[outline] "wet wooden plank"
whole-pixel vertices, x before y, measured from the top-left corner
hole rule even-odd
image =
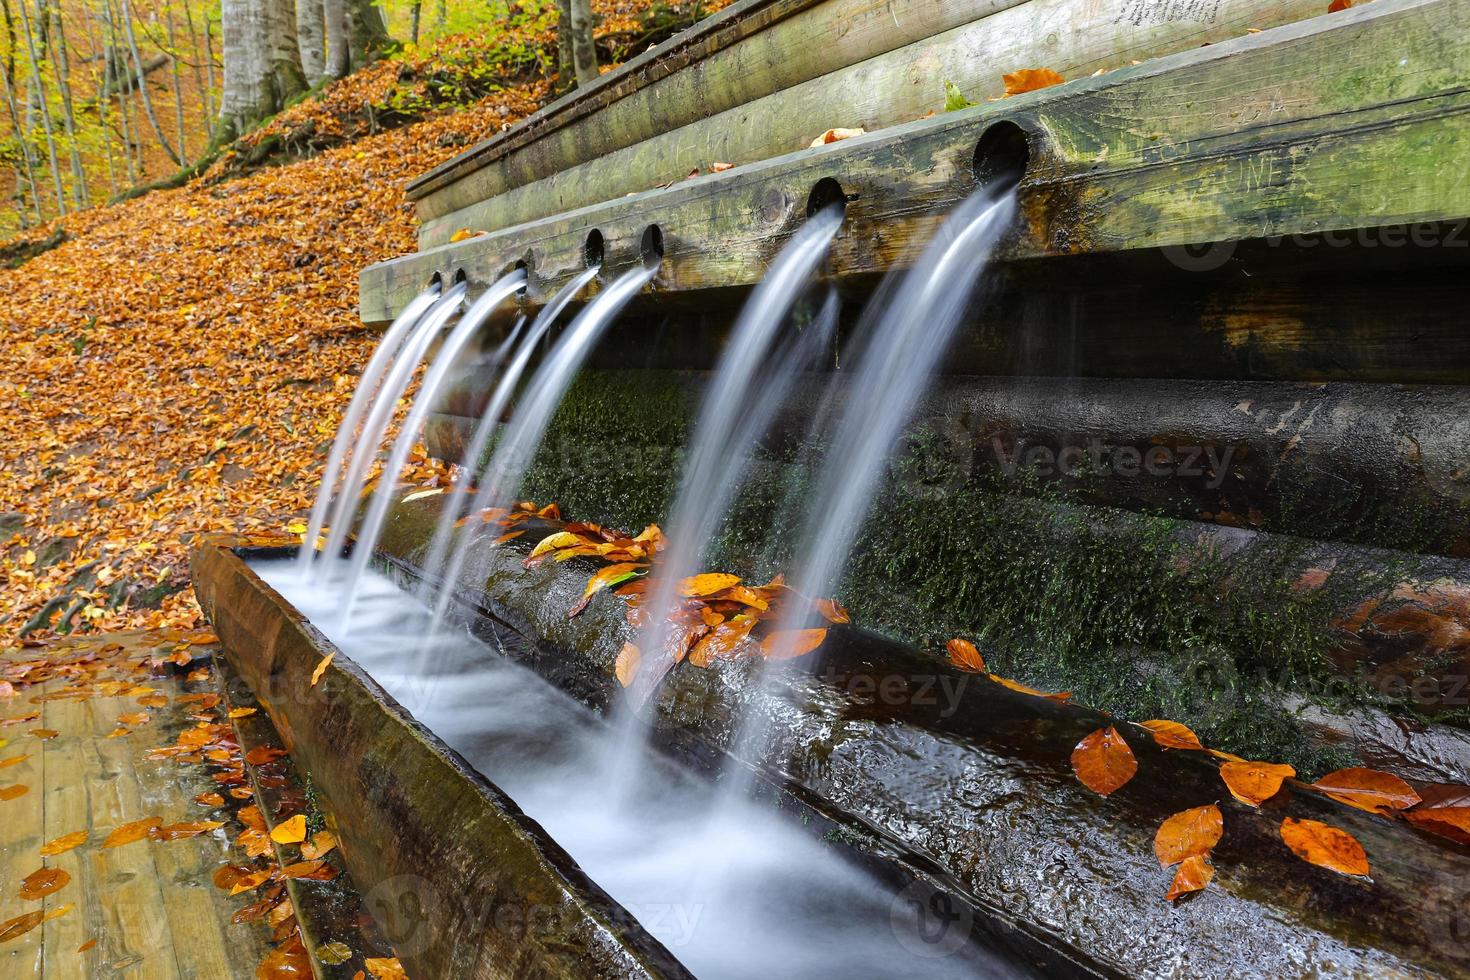
[[[0,770],[0,787],[27,786],[28,790],[24,795],[8,800],[0,799],[0,878],[0,921],[6,921],[36,909],[40,903],[21,901],[17,896],[23,878],[41,866],[38,850],[43,838],[43,769],[41,745],[28,731],[42,724],[38,721],[0,726],[0,738],[8,743],[0,748],[0,760],[29,755],[27,761]],[[39,927],[24,935],[0,946],[0,975],[21,977],[39,975],[43,967],[43,934]],[[15,719],[36,709],[21,697],[0,702],[0,719]]]

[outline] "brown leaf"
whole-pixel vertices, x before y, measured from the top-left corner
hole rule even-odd
[[[149,837],[158,841],[172,841],[191,838],[210,832],[224,826],[223,822],[215,821],[199,821],[195,822],[179,823],[158,827],[148,832]]]
[[[678,594],[684,597],[703,597],[732,587],[740,583],[740,578],[734,575],[722,573],[705,573],[680,580]]]
[[[330,880],[336,877],[338,873],[336,868],[328,864],[322,859],[299,862],[286,865],[282,870],[282,877],[289,879],[312,880],[322,881]]]
[[[615,674],[621,685],[625,688],[630,686],[637,674],[641,661],[641,654],[638,647],[630,642],[625,642],[616,659],[615,666]]]
[[[118,715],[117,721],[120,725],[132,727],[136,727],[150,723],[152,719],[151,716],[145,713],[130,713]]]
[[[366,958],[364,962],[368,970],[376,980],[407,980],[406,974],[397,958]]]
[[[850,614],[840,603],[832,599],[820,598],[813,600],[813,605],[819,614],[830,623],[837,624],[847,624],[851,622]]]
[[[867,131],[859,126],[855,128],[837,128],[829,129],[811,142],[810,147],[816,147],[842,140],[864,135]]]
[[[112,831],[100,846],[105,849],[132,843],[143,839],[149,835],[152,830],[162,824],[161,818],[154,816],[134,821],[120,826]]]
[[[1419,828],[1470,846],[1470,806],[1443,806],[1426,808],[1422,806],[1404,813],[1405,818]]]
[[[312,673],[309,687],[315,687],[323,675],[335,656],[335,650],[329,653],[317,664]]]
[[[219,793],[213,792],[207,792],[199,794],[195,798],[195,802],[201,805],[212,807],[222,806],[225,802],[223,797]]]
[[[1193,750],[1202,750],[1203,747],[1198,738],[1188,727],[1180,723],[1168,720],[1158,719],[1141,722],[1142,726],[1150,731],[1156,743],[1165,748]]]
[[[1361,844],[1349,833],[1320,822],[1307,819],[1298,820],[1286,816],[1282,822],[1280,829],[1282,839],[1299,858],[1309,863],[1348,875],[1365,876],[1369,874],[1369,863]]]
[[[1071,756],[1071,764],[1080,781],[1092,791],[1105,796],[1115,792],[1133,778],[1137,770],[1137,759],[1121,734],[1113,725],[1093,732],[1077,744]]]
[[[1350,767],[1326,775],[1312,785],[1338,801],[1372,812],[1387,812],[1406,809],[1421,802],[1420,796],[1406,782],[1394,775],[1366,768]]]
[[[322,858],[333,851],[338,844],[334,834],[329,831],[321,831],[311,836],[309,841],[302,843],[300,850],[302,857],[307,860],[314,860]]]
[[[264,766],[277,759],[287,756],[287,752],[283,749],[266,746],[258,746],[244,755],[244,761],[253,766]]]
[[[735,166],[729,163],[721,162],[716,162],[711,165],[711,172],[718,173],[731,169]]]
[[[1219,808],[1213,804],[1181,811],[1167,818],[1157,831],[1154,844],[1155,852],[1162,868],[1194,856],[1207,854],[1219,841],[1223,832],[1223,817]]]
[[[313,977],[311,959],[299,935],[292,935],[288,940],[271,950],[257,967],[256,974],[257,980],[295,980]]]
[[[26,933],[44,921],[48,921],[67,914],[74,906],[70,903],[50,911],[36,910],[17,917],[0,924],[0,943],[11,941]]]
[[[67,852],[86,842],[89,838],[89,831],[84,829],[63,835],[43,844],[40,850],[41,856],[52,856]]]
[[[339,965],[351,959],[352,951],[347,945],[339,941],[334,941],[319,945],[315,953],[320,961],[329,965]]]
[[[37,900],[54,893],[64,887],[71,879],[70,873],[62,869],[53,867],[43,867],[22,879],[19,897],[23,900]]]
[[[805,629],[776,631],[769,634],[762,640],[761,647],[762,653],[766,658],[776,660],[794,659],[811,652],[821,645],[829,632],[826,628]]]
[[[1071,696],[1071,692],[1048,693],[1019,683],[1013,680],[993,674],[986,674],[990,680],[1010,690],[1023,694],[1050,699],[1061,702],[1067,701]]]
[[[986,663],[976,647],[970,640],[955,638],[948,641],[946,645],[950,662],[959,669],[970,672],[983,673],[987,671]]]
[[[31,735],[43,741],[47,741],[55,738],[60,734],[57,731],[43,728],[29,730]]]
[[[1290,765],[1248,761],[1228,761],[1221,766],[1220,774],[1231,794],[1238,800],[1253,806],[1258,806],[1278,792],[1284,779],[1295,776],[1296,772]]]
[[[1188,894],[1204,889],[1213,877],[1214,869],[1206,860],[1206,855],[1198,854],[1185,858],[1178,869],[1166,895],[1166,900],[1173,901]]]
[[[1004,93],[1007,97],[1064,83],[1065,79],[1059,74],[1047,68],[1037,68],[1035,69],[1021,69],[1015,72],[1003,75]]]
[[[295,844],[306,840],[306,818],[304,814],[297,814],[279,823],[270,832],[271,839],[280,844]]]
[[[1332,0],[1327,9],[1328,14],[1351,8],[1353,4],[1352,0]]]

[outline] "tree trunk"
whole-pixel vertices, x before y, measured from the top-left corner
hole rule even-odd
[[[421,20],[421,4],[422,0],[414,0],[411,5],[410,14],[410,39],[412,43],[417,44],[420,36]]]
[[[136,39],[131,8],[129,0],[122,0],[122,18],[124,33],[138,79],[138,89],[147,119],[160,145],[174,162],[181,166],[185,163],[180,151],[175,150],[164,133],[153,106],[146,82],[146,73]]]
[[[181,157],[188,158],[186,143],[185,122],[177,41],[174,28],[173,9],[166,6],[164,12],[166,37],[171,70],[171,85],[175,103],[176,136]]]
[[[49,8],[49,14],[52,19],[51,29],[53,38],[55,76],[62,101],[64,123],[73,178],[72,195],[74,203],[78,209],[86,207],[90,202],[90,197],[85,170],[81,159],[70,79],[70,67],[61,9],[59,4]]]
[[[347,28],[346,0],[323,0],[324,22],[326,37],[326,49],[325,74],[333,78],[343,78],[350,70],[350,51]]]
[[[53,185],[59,213],[63,214],[67,212],[65,193],[61,176],[50,112],[40,71],[40,61],[35,37],[32,31],[31,19],[26,3],[22,0],[20,7],[23,31],[29,56],[34,98],[38,106],[43,127]]]
[[[572,88],[575,77],[575,72],[570,27],[572,19],[570,0],[556,0],[558,16],[556,77],[554,92],[561,95]]]
[[[326,75],[326,26],[323,0],[297,0],[296,9],[297,34],[302,66],[308,82],[315,87]]]
[[[221,114],[217,136],[221,141],[232,140],[284,107],[289,99],[307,89],[296,38],[295,19],[288,0],[224,0],[222,7],[225,75]]]
[[[212,76],[209,65],[211,57],[207,47],[202,49],[192,10],[187,1],[183,5],[185,23],[190,41],[192,53],[192,66],[205,120],[214,119],[215,111],[211,90]],[[206,13],[206,29],[208,31],[208,18]]]
[[[32,148],[23,128],[15,92],[16,85],[14,56],[16,49],[16,38],[9,0],[0,0],[0,9],[3,13],[7,42],[3,77],[7,108],[18,150],[19,160],[16,166],[16,209],[22,228],[30,224],[25,213],[25,198],[28,191],[37,222],[44,220],[36,182]]]
[[[570,16],[567,23],[570,29],[570,42],[578,87],[584,87],[599,78],[599,71],[593,35],[593,18],[590,0],[567,0]]]

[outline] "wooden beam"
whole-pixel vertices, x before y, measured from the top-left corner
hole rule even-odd
[[[531,272],[526,303],[535,305],[582,268],[585,237],[596,228],[607,242],[604,269],[611,274],[640,261],[639,239],[649,223],[661,226],[665,250],[655,293],[752,285],[805,215],[809,191],[823,178],[835,178],[849,198],[846,224],[833,246],[829,273],[836,278],[871,276],[908,263],[955,203],[975,190],[974,153],[983,135],[997,124],[1018,126],[1026,135],[1031,159],[1021,190],[1023,221],[1001,256],[1008,259],[1154,248],[1456,219],[1470,215],[1470,185],[1456,161],[1470,157],[1470,37],[1461,29],[1468,0],[1380,0],[1368,6],[1182,53],[1140,65],[587,207],[369,267],[361,273],[361,315],[367,323],[387,320],[432,279],[464,270],[473,285],[486,283],[521,260]]]
[[[847,57],[847,45],[827,18],[787,22],[760,36],[785,39],[766,46],[743,45],[729,54],[734,64],[689,70],[667,80],[668,94],[654,88],[555,135],[555,148],[540,143],[439,189],[419,202],[420,248],[446,243],[457,228],[494,230],[684,179],[695,167],[707,171],[716,162],[741,165],[793,152],[830,127],[864,127],[870,132],[905,123],[944,109],[946,80],[954,83],[975,103],[1004,95],[1003,74],[1021,68],[1048,67],[1072,79],[1243,35],[1247,28],[1268,28],[1304,20],[1326,9],[1314,0],[1222,0],[1209,19],[1201,21],[1197,12],[1144,12],[1125,0],[1031,0],[986,10],[984,5],[949,3],[965,20],[946,30],[947,21],[935,22],[936,33],[866,59]],[[807,77],[784,77],[767,93],[748,91],[728,106],[712,93],[728,86],[738,92],[782,59],[799,66],[813,61],[816,51],[832,51],[837,64]],[[834,0],[811,12],[812,17],[845,5],[849,0]]]

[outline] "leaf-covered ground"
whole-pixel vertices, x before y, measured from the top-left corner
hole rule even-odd
[[[363,266],[414,250],[415,221],[401,188],[408,179],[535,110],[550,88],[539,75],[488,75],[474,70],[478,50],[488,59],[545,47],[546,25],[533,21],[494,35],[488,45],[451,39],[436,50],[376,65],[282,114],[199,182],[64,219],[69,240],[12,271],[0,271],[0,469],[0,567],[4,577],[0,629],[7,644],[28,632],[193,626],[200,616],[187,582],[187,541],[201,531],[276,528],[308,508],[335,425],[376,338],[356,317],[357,273]],[[305,129],[313,131],[317,155],[222,181],[230,162],[261,138]],[[606,30],[622,30],[649,2],[598,3]],[[478,79],[489,94],[462,87],[430,99],[429,79]],[[374,105],[406,107],[385,131]],[[445,109],[469,96],[479,98],[465,108]]]

